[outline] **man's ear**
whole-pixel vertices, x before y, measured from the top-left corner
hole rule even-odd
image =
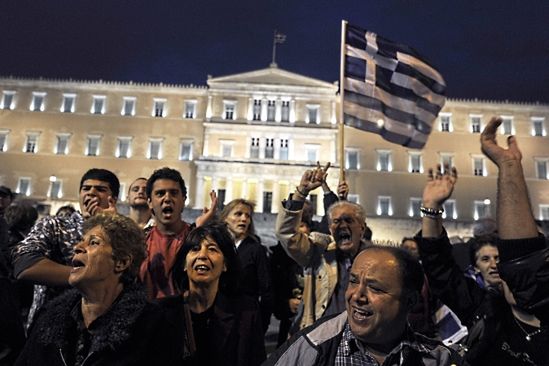
[[[115,260],[115,272],[118,273],[124,272],[130,266],[132,262],[132,257],[129,255],[126,256]]]
[[[155,215],[154,208],[153,210],[152,200],[149,198],[151,197],[147,198],[147,200],[148,206],[153,216]]]

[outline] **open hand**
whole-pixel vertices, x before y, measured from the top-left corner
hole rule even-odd
[[[499,167],[504,163],[510,161],[521,161],[522,157],[521,151],[519,149],[515,136],[508,136],[507,141],[508,148],[504,149],[497,144],[496,137],[497,128],[501,125],[502,119],[498,117],[492,117],[484,129],[481,135],[481,150],[487,157]]]
[[[441,208],[444,202],[451,196],[458,177],[456,168],[454,167],[450,168],[446,166],[443,174],[441,171],[441,166],[439,163],[435,173],[431,167],[428,171],[427,181],[423,193],[423,206],[430,208],[437,209]]]

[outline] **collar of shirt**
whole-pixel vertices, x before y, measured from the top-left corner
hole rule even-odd
[[[354,336],[348,323],[346,323],[343,333],[341,342],[342,346],[343,356],[348,357],[357,352],[361,353],[371,359],[375,360],[373,356],[369,353],[356,337]],[[429,351],[425,346],[417,342],[413,333],[408,327],[400,343],[387,354],[387,358],[394,354],[398,354],[406,348],[410,348],[421,353],[428,353]],[[406,350],[403,354],[404,355],[409,354]],[[373,363],[377,365],[377,362]]]

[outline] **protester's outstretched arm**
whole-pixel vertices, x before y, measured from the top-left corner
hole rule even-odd
[[[530,205],[526,183],[524,177],[521,161],[522,155],[517,143],[515,135],[507,137],[507,150],[497,145],[496,136],[497,129],[502,122],[501,118],[493,117],[486,126],[481,135],[481,147],[482,151],[498,168],[497,214],[498,234],[500,238],[505,240],[536,237],[538,233],[537,229]]]
[[[437,238],[443,233],[442,220],[442,215],[443,204],[452,194],[457,178],[457,171],[455,167],[450,168],[446,167],[443,174],[440,165],[438,165],[435,173],[431,167],[428,171],[427,181],[423,193],[422,211],[425,211],[422,220],[422,237],[427,238]]]

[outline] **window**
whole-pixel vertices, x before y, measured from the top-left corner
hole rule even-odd
[[[359,195],[357,194],[348,194],[347,200],[350,202],[358,204],[360,204],[359,197]]]
[[[377,150],[377,162],[376,167],[377,171],[392,171],[392,166],[391,151],[387,150]]]
[[[391,197],[389,196],[379,196],[378,199],[377,209],[376,211],[377,215],[384,216],[392,216],[393,212],[392,211]]]
[[[268,100],[267,105],[267,121],[275,121],[276,109],[276,101],[274,100]]]
[[[104,96],[99,96],[95,95],[97,96],[93,96],[93,99],[91,111],[92,114],[104,114],[105,112],[105,105],[106,97]]]
[[[446,168],[446,167],[451,168],[454,166],[454,158],[453,154],[449,153],[441,153],[440,155],[441,159],[440,162],[443,174]]]
[[[232,120],[236,119],[235,112],[235,102],[224,101],[224,107],[223,118],[227,120]]]
[[[445,201],[443,205],[444,213],[443,211],[442,216],[444,219],[449,218],[454,219],[454,220],[458,218],[456,207],[456,202],[454,199],[450,199],[446,201]]]
[[[319,145],[313,144],[305,144],[305,148],[306,156],[307,161],[315,163],[320,160],[319,159]]]
[[[545,204],[540,204],[539,207],[540,216],[540,220],[549,221],[549,205]]]
[[[30,196],[31,192],[31,178],[27,177],[20,177],[18,180],[17,188],[16,189],[16,193],[27,196]]]
[[[32,95],[32,100],[30,106],[30,110],[33,111],[44,111],[45,107],[44,105],[44,101],[46,94],[45,92],[33,92]]]
[[[546,132],[544,124],[544,118],[534,117],[531,119],[532,125],[532,136],[546,136]]]
[[[36,153],[38,150],[38,145],[39,133],[35,133],[33,132],[31,133],[27,133],[25,146],[24,147],[23,152],[30,153]]]
[[[149,141],[149,145],[147,154],[147,158],[153,160],[158,160],[162,159],[162,147],[163,139],[161,138],[150,138]]]
[[[68,146],[70,135],[71,134],[62,133],[64,134],[57,134],[57,140],[55,149],[54,153],[58,155],[67,155],[68,153]]]
[[[473,174],[476,176],[487,176],[486,165],[485,159],[482,157],[473,157]]]
[[[359,150],[357,149],[346,149],[345,152],[346,157],[345,162],[345,169],[350,170],[356,170],[360,169],[359,158]]]
[[[193,119],[196,118],[196,109],[197,101],[195,100],[191,100],[193,101],[185,101],[184,108],[185,112],[184,113],[184,117],[189,119]]]
[[[48,196],[52,199],[59,199],[63,197],[62,186],[62,181],[61,181],[54,176],[50,177],[50,185],[48,191]]]
[[[439,117],[440,123],[440,131],[443,132],[451,132],[453,131],[452,120],[452,115],[447,113],[440,113]]]
[[[230,140],[220,140],[220,156],[224,158],[231,158],[233,153],[233,149],[234,141]]]
[[[411,173],[423,173],[423,167],[422,154],[418,152],[409,152],[409,156],[408,171]]]
[[[100,151],[100,142],[101,136],[99,135],[88,135],[87,140],[86,150],[85,154],[88,156],[98,156]]]
[[[0,130],[0,152],[4,152],[7,151],[8,139],[8,137],[9,131],[4,130]]]
[[[272,196],[273,196],[272,192],[263,192],[263,213],[271,213],[272,207]]]
[[[470,115],[470,128],[472,133],[480,133],[482,129],[482,116],[478,115]]]
[[[264,152],[266,160],[267,159],[273,159],[274,157],[274,139],[272,138],[266,138],[265,141],[265,148]]]
[[[289,140],[287,139],[281,139],[280,142],[280,154],[279,159],[282,160],[288,160],[289,158],[289,151],[288,144]]]
[[[258,159],[259,157],[259,138],[251,138],[250,153],[250,158],[254,159]]]
[[[254,99],[253,102],[252,120],[257,121],[261,120],[261,115],[262,103],[261,99]]]
[[[502,134],[509,135],[510,135],[514,134],[513,117],[509,116],[501,116],[502,120]]]
[[[75,110],[75,104],[76,94],[63,94],[63,100],[60,111],[64,113],[73,113]]]
[[[290,101],[282,101],[281,106],[281,121],[284,122],[289,122],[290,110]]]
[[[11,91],[5,90],[3,92],[2,99],[0,103],[0,109],[2,109],[11,110],[15,108],[15,100],[14,95],[15,97],[15,91]]]
[[[117,146],[116,150],[115,155],[118,158],[127,158],[131,157],[131,147],[132,137],[118,137],[117,140]]]
[[[420,210],[422,199],[420,198],[410,198],[410,203],[408,215],[411,217],[419,217],[421,216],[421,212]]]
[[[181,139],[180,148],[179,160],[184,161],[191,161],[193,158],[193,140],[186,139],[182,140]]]
[[[135,114],[135,110],[136,98],[134,97],[123,97],[123,107],[121,113],[124,116],[134,116]]]
[[[165,117],[166,113],[166,109],[165,107],[166,103],[166,99],[156,99],[155,97],[153,104],[153,114],[151,114],[155,117]]]
[[[474,203],[474,215],[473,213],[474,220],[477,220],[483,218],[490,217],[491,215],[491,202],[488,198],[484,200],[475,200]]]
[[[549,159],[547,158],[537,158],[535,159],[536,171],[536,176],[538,179],[542,179],[546,180],[549,179],[548,171],[548,167]]]
[[[318,124],[320,122],[319,119],[319,106],[317,105],[307,105],[306,108],[307,108],[306,123],[314,123]]]

